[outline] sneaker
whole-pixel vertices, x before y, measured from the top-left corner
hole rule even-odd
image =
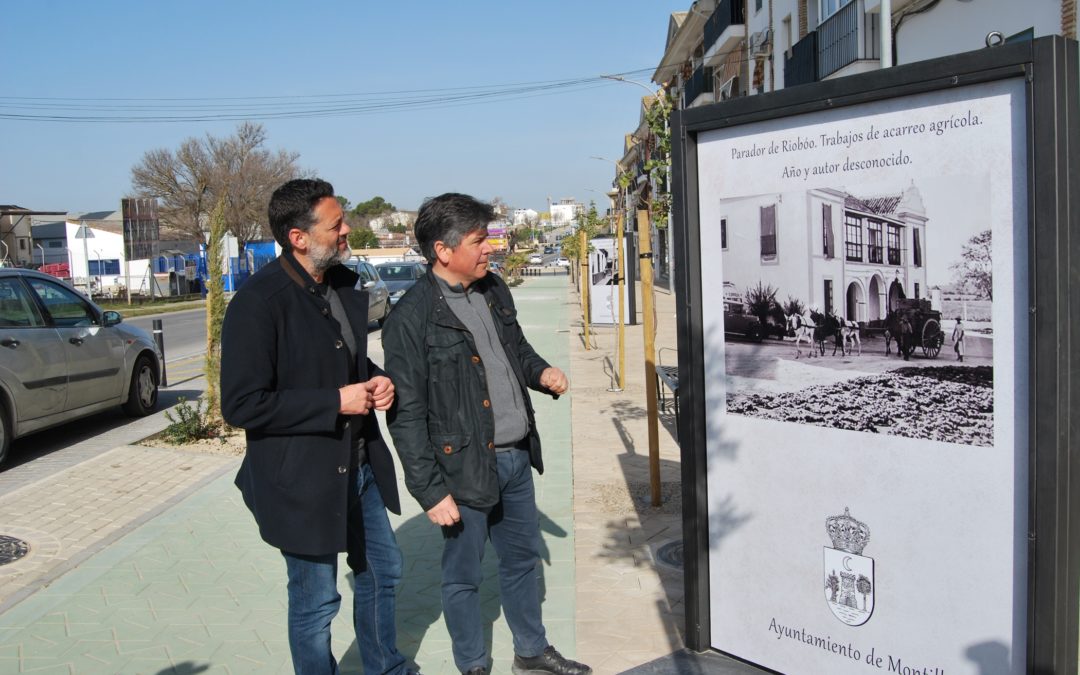
[[[591,668],[581,663],[563,657],[554,647],[549,645],[541,655],[527,658],[515,655],[511,671],[516,675],[541,675],[550,673],[557,675],[588,675],[593,672]]]
[[[482,666],[478,666],[468,670],[463,673],[463,675],[488,675],[489,672],[487,668]]]

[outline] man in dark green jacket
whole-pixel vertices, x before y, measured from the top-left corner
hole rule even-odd
[[[283,553],[288,576],[288,631],[293,664],[296,673],[338,673],[331,650],[330,625],[342,600],[337,590],[337,554],[344,550],[355,580],[353,621],[365,674],[408,672],[406,658],[396,649],[395,594],[402,570],[402,558],[385,510],[400,512],[393,460],[381,436],[374,411],[390,407],[395,389],[386,374],[367,358],[368,293],[355,287],[358,275],[340,264],[351,255],[346,239],[349,229],[330,183],[307,179],[290,181],[273,192],[269,207],[269,223],[283,253],[245,282],[229,304],[222,330],[222,414],[228,423],[246,430],[247,450],[236,481],[264,539]]]
[[[592,669],[563,657],[548,643],[542,620],[537,576],[540,536],[531,467],[543,472],[541,449],[528,388],[557,397],[568,389],[566,376],[535,353],[521,330],[511,294],[501,278],[488,272],[487,226],[496,218],[491,207],[463,194],[446,194],[424,201],[415,224],[417,241],[430,264],[429,272],[398,301],[383,330],[387,369],[395,384],[397,399],[387,418],[409,491],[443,533],[442,602],[456,666],[467,675],[486,675],[488,666],[478,591],[482,578],[481,561],[489,535],[498,556],[502,606],[514,639],[513,673],[548,673],[586,675]]]

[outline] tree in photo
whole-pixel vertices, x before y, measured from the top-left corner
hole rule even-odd
[[[783,311],[786,316],[798,315],[802,315],[806,309],[804,303],[799,299],[793,296],[789,296],[783,305]]]
[[[347,240],[350,247],[354,249],[365,249],[380,248],[380,243],[378,237],[368,226],[354,226],[347,236]]]
[[[865,576],[860,574],[856,582],[856,588],[863,597],[863,610],[866,611],[866,596],[871,592],[872,588],[870,580]]]
[[[768,321],[768,317],[774,312],[774,308],[778,307],[776,300],[778,289],[759,281],[756,287],[749,287],[744,294],[744,301],[747,306],[749,313],[759,318],[763,325]]]
[[[396,211],[394,205],[388,202],[382,196],[375,196],[372,199],[356,204],[352,211],[355,215],[369,219]]]
[[[222,138],[207,134],[206,138],[188,138],[176,150],[160,149],[148,151],[132,170],[132,184],[137,196],[157,198],[162,225],[182,231],[195,241],[202,241],[204,227],[213,208],[221,202],[227,229],[242,242],[268,237],[266,210],[272,190],[301,173],[296,163],[298,155],[284,150],[271,151],[265,147],[267,136],[262,125],[244,121],[232,135]]]
[[[825,588],[829,590],[831,595],[829,600],[832,602],[837,602],[837,596],[840,586],[840,582],[838,577],[834,571],[825,579]]]
[[[951,266],[957,283],[961,288],[978,296],[989,300],[993,300],[992,257],[992,235],[991,230],[987,229],[971,237],[963,247],[960,262],[955,263]]]

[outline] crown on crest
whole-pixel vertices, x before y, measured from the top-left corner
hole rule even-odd
[[[858,555],[861,555],[870,538],[870,530],[868,526],[850,516],[849,508],[845,507],[844,515],[838,516],[831,516],[826,519],[826,529],[834,548]]]

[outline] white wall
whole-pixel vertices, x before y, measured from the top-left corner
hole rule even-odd
[[[928,12],[907,18],[896,37],[897,63],[901,64],[984,48],[987,34],[998,30],[1007,37],[1033,27],[1036,37],[1061,33],[1061,0],[971,0],[967,1],[953,0],[940,3]]]

